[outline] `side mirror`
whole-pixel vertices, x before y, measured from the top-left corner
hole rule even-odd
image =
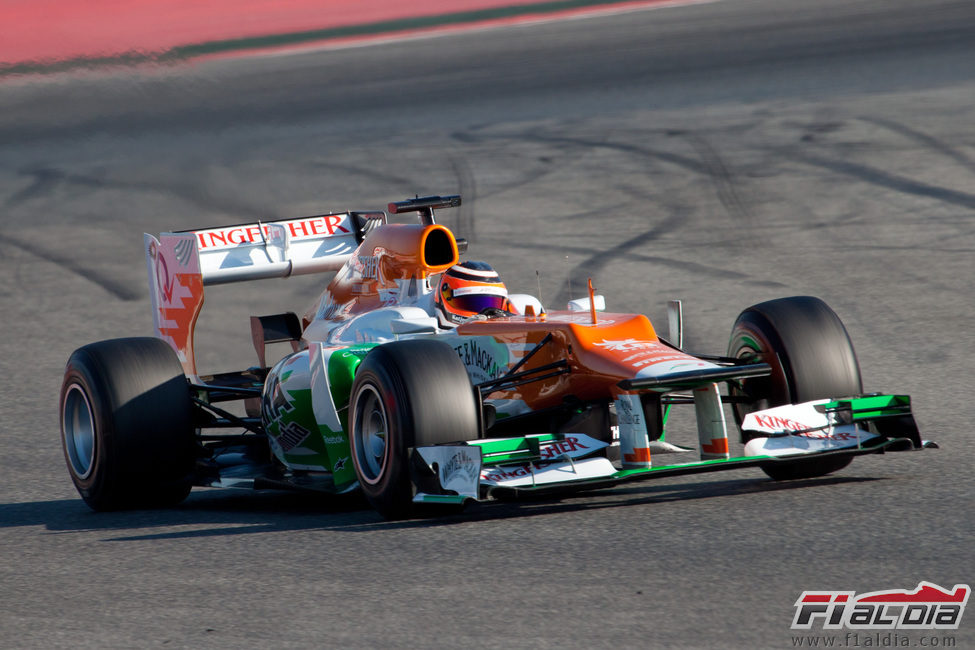
[[[567,308],[570,311],[590,311],[590,299],[587,297],[568,301]],[[606,310],[605,297],[602,295],[595,295],[593,301],[597,312]]]

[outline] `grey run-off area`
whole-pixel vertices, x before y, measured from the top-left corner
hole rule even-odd
[[[0,370],[4,377],[0,407],[0,645],[27,647],[426,647],[483,645],[488,638],[516,647],[792,647],[792,604],[805,589],[913,589],[921,579],[946,587],[973,582],[971,437],[975,234],[975,4],[967,1],[825,1],[726,0],[709,4],[491,30],[368,47],[205,62],[187,67],[84,72],[66,77],[9,80],[0,85]],[[666,299],[684,299],[689,350],[721,354],[737,312],[755,302],[786,295],[817,294],[841,315],[857,348],[867,389],[911,393],[922,434],[943,444],[940,451],[861,458],[834,477],[775,485],[757,470],[663,480],[570,499],[471,507],[463,516],[389,524],[356,499],[322,503],[305,496],[198,490],[176,510],[95,515],[87,510],[69,482],[58,440],[57,395],[64,362],[74,348],[96,339],[147,334],[151,329],[141,233],[385,205],[416,193],[462,193],[466,203],[441,219],[471,241],[469,258],[491,261],[514,291],[535,293],[556,309],[592,279],[612,310],[645,312],[664,329]],[[324,277],[217,287],[208,296],[198,335],[201,368],[228,371],[254,363],[247,315],[304,310],[324,284]],[[958,648],[975,646],[975,614],[950,635]]]

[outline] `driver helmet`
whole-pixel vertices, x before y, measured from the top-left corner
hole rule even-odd
[[[498,273],[487,263],[480,261],[465,261],[449,268],[441,275],[434,299],[438,320],[443,327],[453,327],[488,309],[508,310],[507,290]]]

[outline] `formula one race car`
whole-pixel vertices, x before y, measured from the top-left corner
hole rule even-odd
[[[95,510],[176,504],[195,486],[278,488],[343,493],[360,488],[377,511],[390,518],[409,516],[420,503],[463,505],[467,501],[610,487],[627,481],[755,466],[778,480],[821,476],[846,466],[854,456],[935,446],[921,441],[907,395],[864,394],[857,358],[842,322],[824,302],[812,297],[783,298],[748,307],[733,325],[727,356],[692,355],[682,350],[680,302],[669,303],[668,339],[662,338],[644,315],[602,312],[604,298],[592,294],[571,302],[565,311],[546,310],[535,296],[509,293],[488,264],[458,261],[467,244],[434,219],[434,209],[460,206],[460,196],[418,198],[389,204],[389,214],[415,214],[414,223],[390,223],[386,212],[343,212],[289,220],[144,236],[156,337],[109,340],[81,347],[68,360],[60,398],[62,441],[70,475],[86,503]],[[206,285],[332,271],[336,273],[316,304],[300,318],[293,313],[250,318],[258,365],[235,373],[199,374],[194,355],[194,332]],[[666,439],[668,413],[679,404],[695,408],[700,461],[660,462],[667,453],[694,451]],[[743,456],[730,457],[724,404],[732,414],[744,444]],[[289,341],[294,351],[268,367],[266,344]]]

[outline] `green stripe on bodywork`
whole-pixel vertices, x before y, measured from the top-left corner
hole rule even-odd
[[[659,438],[660,441],[665,441],[666,433],[666,427],[670,413],[672,405],[668,404],[664,408],[662,416],[662,427],[661,434]]]
[[[414,501],[424,503],[453,504],[463,504],[468,497],[457,495],[442,495],[418,494]]]
[[[564,439],[564,436],[553,434],[542,434],[542,435],[496,440],[471,441],[467,444],[479,446],[482,452],[482,460],[485,465],[494,465],[509,462],[524,462],[541,459],[540,452],[540,445],[544,442],[552,442]]]
[[[319,423],[319,429],[327,449],[336,489],[340,492],[357,480],[351,457],[349,434],[349,419],[348,410],[354,376],[363,358],[376,345],[370,344],[350,348],[333,352],[329,357],[327,371],[331,396],[342,431],[332,431],[326,426]]]

